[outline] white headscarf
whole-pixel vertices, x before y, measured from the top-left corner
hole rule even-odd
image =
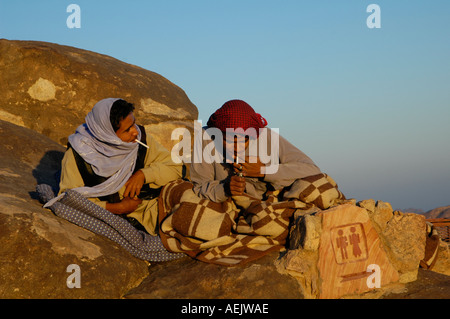
[[[108,178],[104,183],[91,187],[86,187],[75,188],[74,190],[87,197],[100,197],[110,195],[119,191],[125,184],[131,176],[135,167],[139,145],[136,143],[130,143],[122,141],[115,133],[110,120],[110,111],[113,103],[121,99],[113,98],[108,98],[98,102],[88,114],[85,119],[85,123],[79,126],[74,134],[70,135],[68,139],[73,148],[86,162],[92,166],[94,173],[100,176]],[[45,206],[50,206],[62,197],[58,197],[53,201],[49,202]],[[141,137],[141,132],[137,126],[139,140]]]

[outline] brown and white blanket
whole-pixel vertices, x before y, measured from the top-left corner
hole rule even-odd
[[[344,198],[332,179],[325,174],[321,174],[294,183],[279,201],[280,194],[273,194],[263,201],[246,195],[233,197],[222,203],[217,203],[198,197],[192,190],[193,185],[189,182],[181,180],[171,182],[163,188],[159,198],[159,214],[160,236],[165,248],[172,252],[183,252],[192,257],[205,262],[229,266],[240,265],[259,258],[270,252],[283,249],[288,235],[290,218],[296,210],[307,209],[314,205],[324,210]]]

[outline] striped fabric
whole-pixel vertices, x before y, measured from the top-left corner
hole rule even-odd
[[[344,194],[339,190],[335,181],[329,176],[326,174],[322,173],[312,176],[311,176],[295,181],[288,191],[284,195],[284,199],[298,199],[303,202],[312,204],[321,209],[327,209],[345,199]]]
[[[236,196],[222,203],[217,203],[197,197],[192,190],[193,185],[189,182],[183,181],[176,181],[164,186],[159,201],[159,212],[160,234],[164,247],[173,252],[184,252],[192,257],[205,262],[229,266],[241,265],[260,258],[270,252],[284,249],[289,230],[289,219],[297,209],[309,209],[313,205],[297,200],[279,201],[275,195],[271,195],[268,200],[262,201],[245,195],[241,196]]]

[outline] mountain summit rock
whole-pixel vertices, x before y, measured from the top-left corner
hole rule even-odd
[[[151,131],[155,131],[160,143],[170,148],[170,131],[176,127],[191,127],[198,116],[198,110],[183,90],[161,75],[98,53],[67,46],[52,43],[32,41],[15,41],[0,39],[0,119],[28,128],[43,134],[62,145],[66,145],[68,136],[74,132],[77,126],[83,123],[86,115],[99,100],[110,97],[122,98],[135,105],[136,109],[135,114],[140,125],[149,126]]]

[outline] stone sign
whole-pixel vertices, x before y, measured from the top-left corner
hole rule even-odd
[[[397,270],[391,265],[378,235],[371,222],[366,210],[353,205],[343,205],[338,208],[321,212],[322,218],[322,233],[319,251],[318,267],[321,280],[320,298],[338,298],[345,295],[358,294],[398,281],[399,277]]]

